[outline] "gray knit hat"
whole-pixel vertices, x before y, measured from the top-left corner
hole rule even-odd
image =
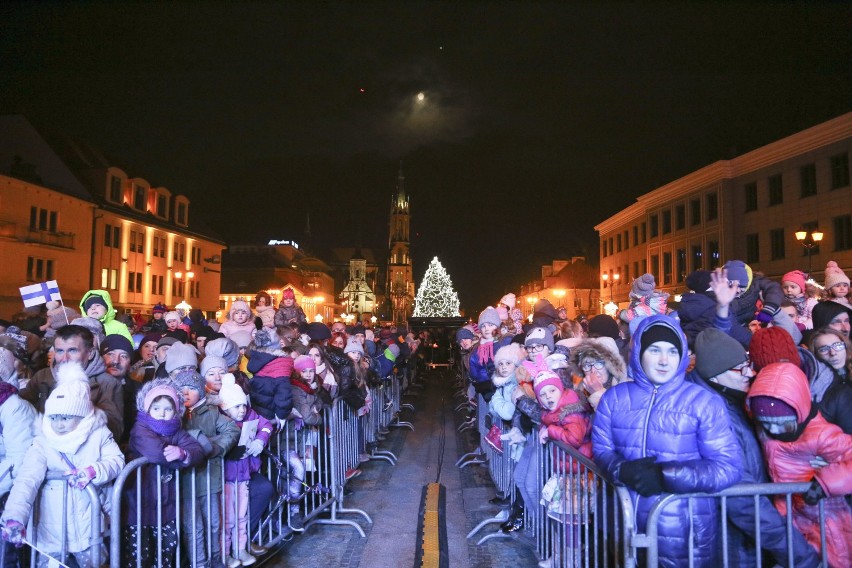
[[[496,327],[499,328],[501,324],[501,320],[498,311],[493,307],[489,306],[482,311],[479,315],[478,322],[478,326],[480,327],[484,324],[492,324]]]
[[[197,368],[198,362],[196,351],[192,346],[181,343],[175,343],[166,353],[165,367],[167,372],[170,373],[182,367],[188,367]]]
[[[656,286],[655,280],[653,274],[647,273],[633,280],[630,296],[635,298],[639,298],[651,295],[653,293]]]
[[[540,344],[548,347],[550,353],[554,352],[554,341],[552,332],[548,328],[542,327],[534,327],[528,331],[525,337],[524,345],[527,347]]]
[[[741,364],[748,359],[745,349],[739,342],[717,328],[708,328],[698,334],[695,343],[696,369],[700,376],[706,380],[716,376]]]
[[[229,368],[237,364],[239,357],[239,348],[234,341],[227,338],[219,338],[209,342],[205,346],[205,354],[208,356],[212,355],[222,357],[227,363]]]

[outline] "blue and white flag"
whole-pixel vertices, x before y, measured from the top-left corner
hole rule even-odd
[[[55,280],[47,282],[21,287],[20,290],[25,308],[42,304],[52,300],[61,301],[60,293],[57,282]]]

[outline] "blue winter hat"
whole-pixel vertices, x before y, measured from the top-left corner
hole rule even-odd
[[[475,335],[471,329],[465,326],[459,329],[456,334],[456,342],[460,342],[465,339],[475,340]]]
[[[746,290],[751,286],[753,274],[751,267],[742,261],[740,260],[731,260],[726,263],[723,268],[727,271],[727,276],[729,281],[738,281],[741,289]]]

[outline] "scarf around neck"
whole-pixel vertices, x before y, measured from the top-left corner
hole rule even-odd
[[[142,412],[138,412],[137,417],[137,422],[141,422],[151,429],[152,431],[161,436],[170,437],[174,435],[182,426],[182,422],[180,417],[176,416],[171,419],[165,420],[155,419],[147,413]]]
[[[493,360],[494,354],[494,339],[486,341],[480,340],[477,353],[479,358],[479,363],[484,366],[490,361]]]
[[[44,415],[42,419],[42,434],[46,440],[48,446],[56,451],[71,455],[77,453],[84,443],[88,440],[95,429],[106,426],[105,414],[100,410],[96,408],[88,416],[84,417],[74,430],[63,435],[58,435],[53,429],[49,416]]]

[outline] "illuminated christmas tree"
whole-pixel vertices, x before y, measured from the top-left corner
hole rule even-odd
[[[460,315],[458,294],[454,291],[450,277],[436,256],[430,263],[415,298],[414,317],[456,317]]]

